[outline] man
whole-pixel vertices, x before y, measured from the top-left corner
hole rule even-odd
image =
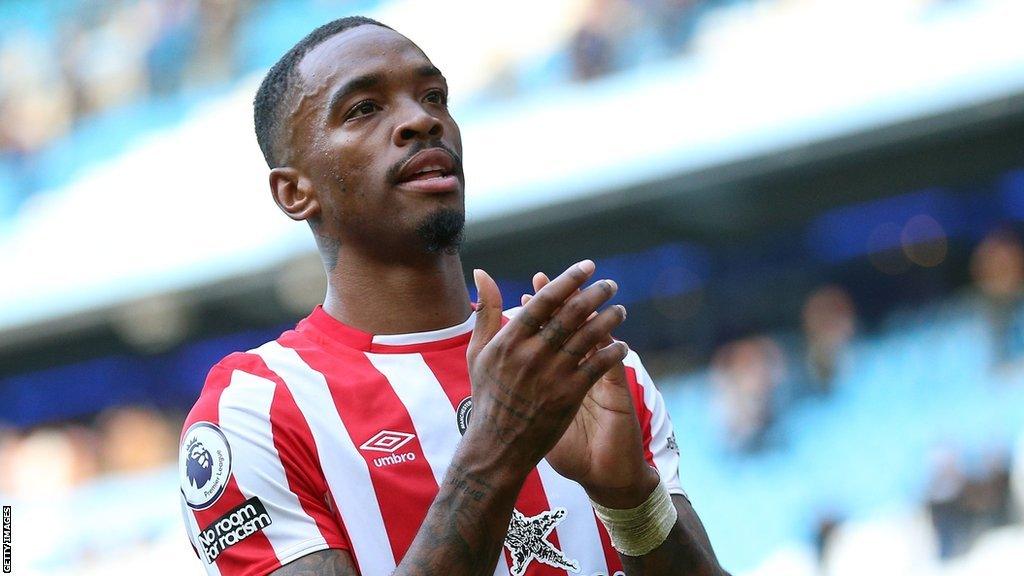
[[[676,444],[660,397],[635,355],[609,334],[626,316],[621,305],[595,312],[617,289],[607,279],[583,287],[595,271],[592,261],[580,262],[552,281],[538,274],[535,293],[512,318],[504,317],[498,287],[484,271],[473,272],[480,298],[475,310],[468,297],[458,253],[464,218],[462,148],[458,127],[448,112],[446,80],[416,45],[386,26],[365,18],[345,18],[316,29],[273,66],[256,96],[256,133],[269,166],[272,197],[287,216],[310,224],[330,278],[325,302],[293,330],[250,352],[230,355],[213,368],[185,426],[179,453],[184,518],[193,545],[211,574],[513,575],[721,574],[703,529],[678,484]]]

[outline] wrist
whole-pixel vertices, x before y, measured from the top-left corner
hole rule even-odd
[[[608,508],[597,503],[592,503],[596,515],[607,530],[613,547],[623,555],[638,557],[649,553],[663,544],[678,520],[678,513],[664,484],[659,481],[658,485],[639,506],[627,509]]]
[[[500,486],[511,486],[518,492],[535,464],[529,466],[517,463],[522,459],[513,454],[509,454],[508,446],[504,445],[491,435],[483,433],[476,434],[471,427],[464,436],[453,458],[453,465],[457,463],[491,479]]]
[[[654,467],[644,464],[634,480],[625,486],[600,486],[592,484],[584,484],[583,486],[588,496],[592,502],[605,507],[615,509],[628,509],[637,507],[645,501],[659,485],[661,481],[660,475]]]

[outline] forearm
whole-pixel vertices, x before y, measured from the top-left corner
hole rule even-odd
[[[418,533],[408,551],[394,572],[395,576],[488,576],[492,574],[502,547],[516,499],[526,476],[505,470],[482,450],[464,441],[451,465]]]
[[[719,576],[728,574],[719,565],[711,546],[707,533],[692,507],[685,497],[676,495],[671,498],[677,511],[677,520],[664,542],[649,553],[638,557],[620,554],[625,573],[630,576]]]

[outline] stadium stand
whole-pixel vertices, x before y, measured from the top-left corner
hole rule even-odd
[[[458,60],[465,44],[443,41],[423,25],[413,1],[110,2],[14,0],[0,4],[0,25],[18,32],[0,38],[0,242],[32,223],[39,205],[61,205],[69,222],[95,195],[104,169],[128,167],[141,174],[167,146],[235,127],[210,120],[249,103],[253,79],[304,31],[345,11],[408,22],[414,37],[449,59],[471,136],[533,122],[574,121],[569,109],[634,111],[667,94],[710,109],[681,111],[695,131],[682,149],[630,162],[618,180],[570,157],[536,178],[491,185],[504,173],[481,177],[487,201],[476,204],[466,258],[500,271],[508,298],[527,290],[527,273],[619,238],[597,258],[599,269],[619,282],[631,319],[623,336],[645,355],[666,397],[683,453],[682,479],[726,568],[750,576],[830,574],[998,574],[1020,564],[1024,541],[1024,255],[1014,231],[1024,215],[1019,95],[1021,51],[998,51],[970,32],[990,31],[994,47],[1019,20],[1020,4],[1013,1],[891,0],[818,2],[790,0],[599,0],[524,4],[533,11],[471,33],[495,36],[498,47]],[[138,574],[158,563],[167,574],[198,573],[200,567],[179,526],[173,447],[181,421],[209,366],[225,354],[271,339],[306,309],[315,280],[290,302],[267,264],[229,270],[230,291],[207,281],[216,261],[194,276],[146,271],[145,291],[121,275],[96,289],[107,297],[47,318],[25,320],[23,302],[0,310],[12,342],[22,320],[39,334],[5,348],[0,375],[0,499],[18,510],[19,567],[24,574]],[[779,78],[725,78],[820,47],[831,61],[850,66],[901,40],[926,46],[949,66],[927,71],[910,59],[891,71],[891,93],[858,78],[855,70],[774,69]],[[140,330],[144,301],[159,325],[184,324],[173,334],[131,334],[90,319],[125,303]],[[289,265],[305,265],[308,247],[266,227],[268,237],[287,239],[278,256]],[[559,236],[544,225],[569,222],[576,213],[596,217],[601,226]],[[772,86],[808,78],[803,101]],[[910,126],[922,117],[943,128],[941,136]],[[949,37],[969,37],[977,43],[938,51]],[[922,135],[958,144],[947,150],[923,144]],[[743,107],[752,91],[763,97],[764,110]],[[190,290],[218,295],[213,303],[180,295]],[[551,192],[568,180],[580,181],[580,191]],[[112,57],[112,46],[131,46],[130,58]],[[834,108],[812,106],[849,92]],[[635,143],[604,142],[617,153]],[[254,303],[238,311],[223,301]],[[707,178],[715,169],[736,179]],[[241,227],[224,235],[245,240]],[[471,1],[452,6],[472,13]]]

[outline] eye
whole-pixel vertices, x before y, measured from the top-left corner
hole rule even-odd
[[[438,89],[431,89],[427,94],[424,99],[428,102],[444,106],[447,105],[447,95],[444,90]]]
[[[380,109],[380,108],[374,101],[366,100],[355,105],[346,116],[346,120],[368,115]]]

